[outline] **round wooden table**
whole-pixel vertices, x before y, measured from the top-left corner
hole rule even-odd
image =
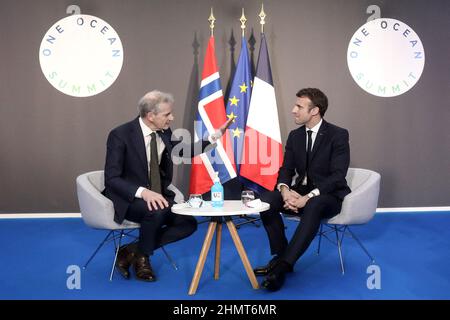
[[[189,290],[189,295],[195,295],[206,259],[215,231],[217,231],[216,236],[215,258],[214,267],[214,278],[219,279],[220,259],[221,235],[223,222],[225,222],[228,228],[232,238],[253,288],[258,290],[259,286],[252,268],[235,226],[230,216],[253,214],[268,210],[271,206],[267,203],[261,202],[260,206],[253,208],[245,206],[240,200],[224,200],[224,207],[218,208],[212,207],[210,202],[204,202],[203,206],[199,208],[192,208],[186,203],[172,205],[171,211],[177,214],[193,216],[205,216],[210,217],[210,221],[194,274]]]

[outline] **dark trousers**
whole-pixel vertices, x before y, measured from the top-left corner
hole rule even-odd
[[[175,203],[169,202],[169,208],[149,211],[147,204],[143,199],[134,199],[127,211],[125,218],[130,221],[136,222],[141,224],[139,233],[138,250],[142,253],[148,255],[152,255],[155,250],[160,247],[187,237],[197,230],[197,222],[195,218],[191,216],[183,216],[172,213],[170,208]]]
[[[284,203],[280,191],[274,191],[261,194],[261,200],[270,204],[270,209],[260,214],[264,226],[268,236],[272,255],[278,255],[285,261],[293,266],[296,262],[308,248],[317,233],[322,219],[330,218],[339,213],[341,209],[342,201],[331,195],[322,195],[309,199],[305,207],[301,209],[297,213],[283,208]],[[285,233],[284,223],[280,212],[300,216],[300,221],[291,240],[288,242]],[[300,187],[299,190],[295,190],[300,194],[304,195],[307,193],[305,188]]]

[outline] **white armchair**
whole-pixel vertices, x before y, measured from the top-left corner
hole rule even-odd
[[[317,252],[319,255],[322,235],[337,245],[342,273],[345,274],[344,264],[342,254],[342,242],[345,235],[349,235],[355,240],[368,256],[373,263],[374,259],[356,236],[350,229],[350,225],[364,224],[372,219],[376,211],[380,188],[380,183],[381,177],[379,173],[370,170],[357,168],[349,168],[346,177],[347,182],[352,192],[345,197],[342,204],[342,208],[340,213],[330,219],[322,221],[319,233],[319,243]],[[335,233],[336,240],[329,239],[328,233]]]
[[[115,246],[115,254],[110,275],[110,281],[112,281],[118,252],[121,245],[121,241],[124,236],[136,237],[131,235],[132,231],[140,228],[140,224],[126,220],[121,224],[114,223],[114,207],[112,201],[104,196],[101,192],[104,188],[104,170],[98,170],[85,173],[77,177],[76,181],[77,187],[77,193],[80,210],[82,218],[86,225],[92,228],[109,231],[106,236],[93,253],[83,267],[85,269],[97,253],[102,246],[109,242],[113,241]],[[184,201],[184,196],[176,187],[171,184],[168,188],[176,193],[175,202],[180,203]],[[164,253],[175,268],[177,267],[164,248],[162,247]]]

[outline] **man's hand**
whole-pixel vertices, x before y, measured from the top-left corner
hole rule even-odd
[[[297,198],[301,197],[298,193],[293,190],[291,190],[287,187],[286,186],[282,186],[281,189],[281,193],[284,203],[284,208],[288,210],[293,210],[291,211],[297,212],[296,206],[292,205],[296,202]]]
[[[302,208],[306,205],[306,203],[309,198],[301,195],[295,191],[288,188],[284,186],[281,186],[281,194],[283,198],[284,204],[284,208],[295,212],[298,213],[298,210]]]
[[[231,118],[219,128],[219,130],[222,136],[225,133],[226,129],[230,126],[234,119],[235,118]]]
[[[297,198],[302,197],[298,193],[293,190],[291,190],[287,187],[283,185],[282,187],[281,185],[281,194],[284,202],[290,201],[294,201]]]
[[[169,204],[165,198],[160,194],[152,191],[148,189],[144,189],[146,190],[142,191],[142,196],[143,200],[147,203],[149,211],[167,208]]]
[[[233,117],[226,122],[210,136],[210,142],[213,143],[214,143],[222,137],[226,130],[231,124],[233,120]]]
[[[304,206],[305,208],[306,202],[310,199],[306,196],[301,196],[291,200],[289,200],[285,201],[284,208],[290,210],[294,211],[294,212],[298,213],[298,210],[303,208]]]

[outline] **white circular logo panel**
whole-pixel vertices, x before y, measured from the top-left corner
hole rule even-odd
[[[41,69],[50,84],[58,90],[70,96],[81,97],[93,96],[105,90],[114,83],[120,73],[123,62],[123,50],[121,41],[118,35],[110,25],[98,17],[87,15],[71,15],[56,22],[46,33],[41,43],[39,54]]]
[[[370,21],[365,24],[356,31],[349,43],[347,54],[347,61],[350,72],[356,83],[364,90],[373,95],[383,97],[391,97],[400,95],[411,89],[418,81],[423,71],[425,60],[425,55],[423,46],[417,34],[409,26],[398,20],[381,18]]]

